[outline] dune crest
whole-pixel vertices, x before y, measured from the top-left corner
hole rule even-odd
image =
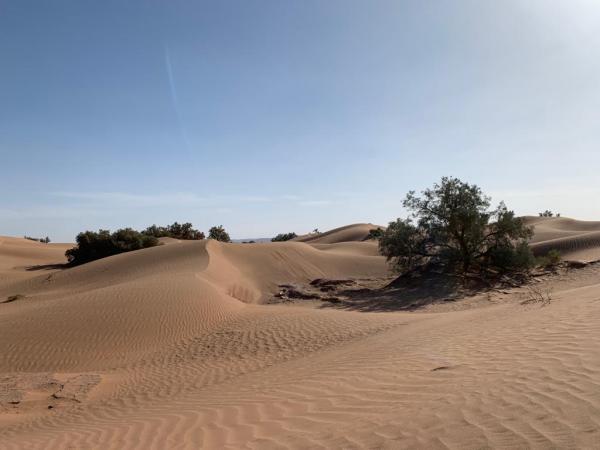
[[[379,228],[386,228],[381,226],[370,224],[353,224],[333,229],[319,234],[308,234],[294,238],[294,241],[310,243],[311,244],[332,244],[344,242],[358,242],[366,240],[370,231]]]

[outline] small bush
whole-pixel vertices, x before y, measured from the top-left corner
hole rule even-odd
[[[297,233],[291,232],[289,233],[279,234],[270,240],[273,242],[280,242],[287,241],[293,239],[297,237]]]
[[[231,242],[230,236],[229,235],[225,230],[222,225],[218,226],[213,226],[209,231],[209,239],[212,239],[223,242]]]
[[[118,230],[112,234],[107,230],[99,230],[98,232],[88,231],[79,233],[76,239],[77,246],[66,251],[65,255],[71,265],[80,265],[95,260],[125,252],[156,246],[160,243],[156,237],[144,234],[130,228],[127,228]]]
[[[536,260],[537,265],[541,267],[553,267],[557,265],[561,262],[562,257],[560,251],[555,249],[551,249],[546,255],[538,257]]]
[[[383,235],[384,234],[384,230],[381,228],[376,228],[370,230],[367,237],[367,240],[379,240]]]
[[[539,217],[554,217],[554,213],[553,212],[549,210],[545,210],[544,212],[540,212],[539,215]],[[556,214],[556,217],[560,217],[560,214]]]

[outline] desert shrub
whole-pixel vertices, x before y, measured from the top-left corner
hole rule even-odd
[[[223,242],[231,242],[230,236],[229,235],[225,230],[222,225],[218,226],[213,226],[209,231],[209,239],[212,239]]]
[[[297,234],[293,232],[289,232],[291,233],[285,233],[279,234],[270,240],[273,242],[280,242],[287,241],[293,239],[297,237]]]
[[[370,230],[367,237],[367,240],[374,240],[372,239],[378,240],[383,236],[384,230],[381,228],[376,228]]]
[[[194,229],[192,223],[186,223],[180,224],[176,222],[170,225],[164,227],[162,226],[153,225],[144,230],[142,233],[146,235],[158,238],[163,237],[169,237],[184,240],[201,240],[205,238],[205,234],[198,230]]]
[[[562,258],[560,251],[555,249],[551,249],[546,255],[540,256],[536,259],[536,264],[541,267],[553,267],[559,264]]]
[[[549,260],[551,265],[555,265],[559,264],[562,258],[561,255],[560,251],[555,249],[551,249],[546,255]]]
[[[159,242],[156,237],[144,234],[130,228],[120,229],[111,234],[109,230],[99,230],[98,232],[88,231],[80,233],[76,237],[77,246],[71,249],[67,250],[65,254],[70,264],[75,265],[83,264],[91,261],[125,252],[156,246]]]
[[[431,189],[424,190],[420,197],[413,191],[409,192],[402,205],[411,212],[411,217],[391,222],[379,241],[380,252],[400,271],[406,271],[431,262],[447,271],[465,273],[477,270],[485,272],[490,270],[499,271],[511,271],[529,269],[533,263],[533,257],[527,243],[533,233],[533,229],[528,226],[501,202],[495,209],[491,210],[489,197],[485,196],[478,186],[465,183],[455,178],[445,177]]]
[[[539,215],[539,217],[554,217],[554,213],[553,212],[549,210],[545,210],[544,212],[540,212]],[[560,217],[560,214],[557,214],[557,217]]]

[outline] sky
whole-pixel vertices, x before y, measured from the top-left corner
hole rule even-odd
[[[202,231],[220,223],[236,238],[267,237],[281,232],[322,230],[357,222],[384,224],[407,213],[400,206],[407,191],[425,189],[446,175],[479,185],[495,202],[502,201],[523,216],[548,209],[579,219],[600,221],[600,3],[596,0],[394,0],[271,0],[168,1],[0,0],[0,235],[50,236],[53,241],[72,242],[79,231],[190,221]]]

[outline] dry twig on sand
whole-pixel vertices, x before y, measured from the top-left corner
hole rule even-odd
[[[552,289],[548,286],[534,286],[527,286],[526,299],[520,303],[523,305],[537,303],[541,304],[543,306],[550,304],[552,300]]]

